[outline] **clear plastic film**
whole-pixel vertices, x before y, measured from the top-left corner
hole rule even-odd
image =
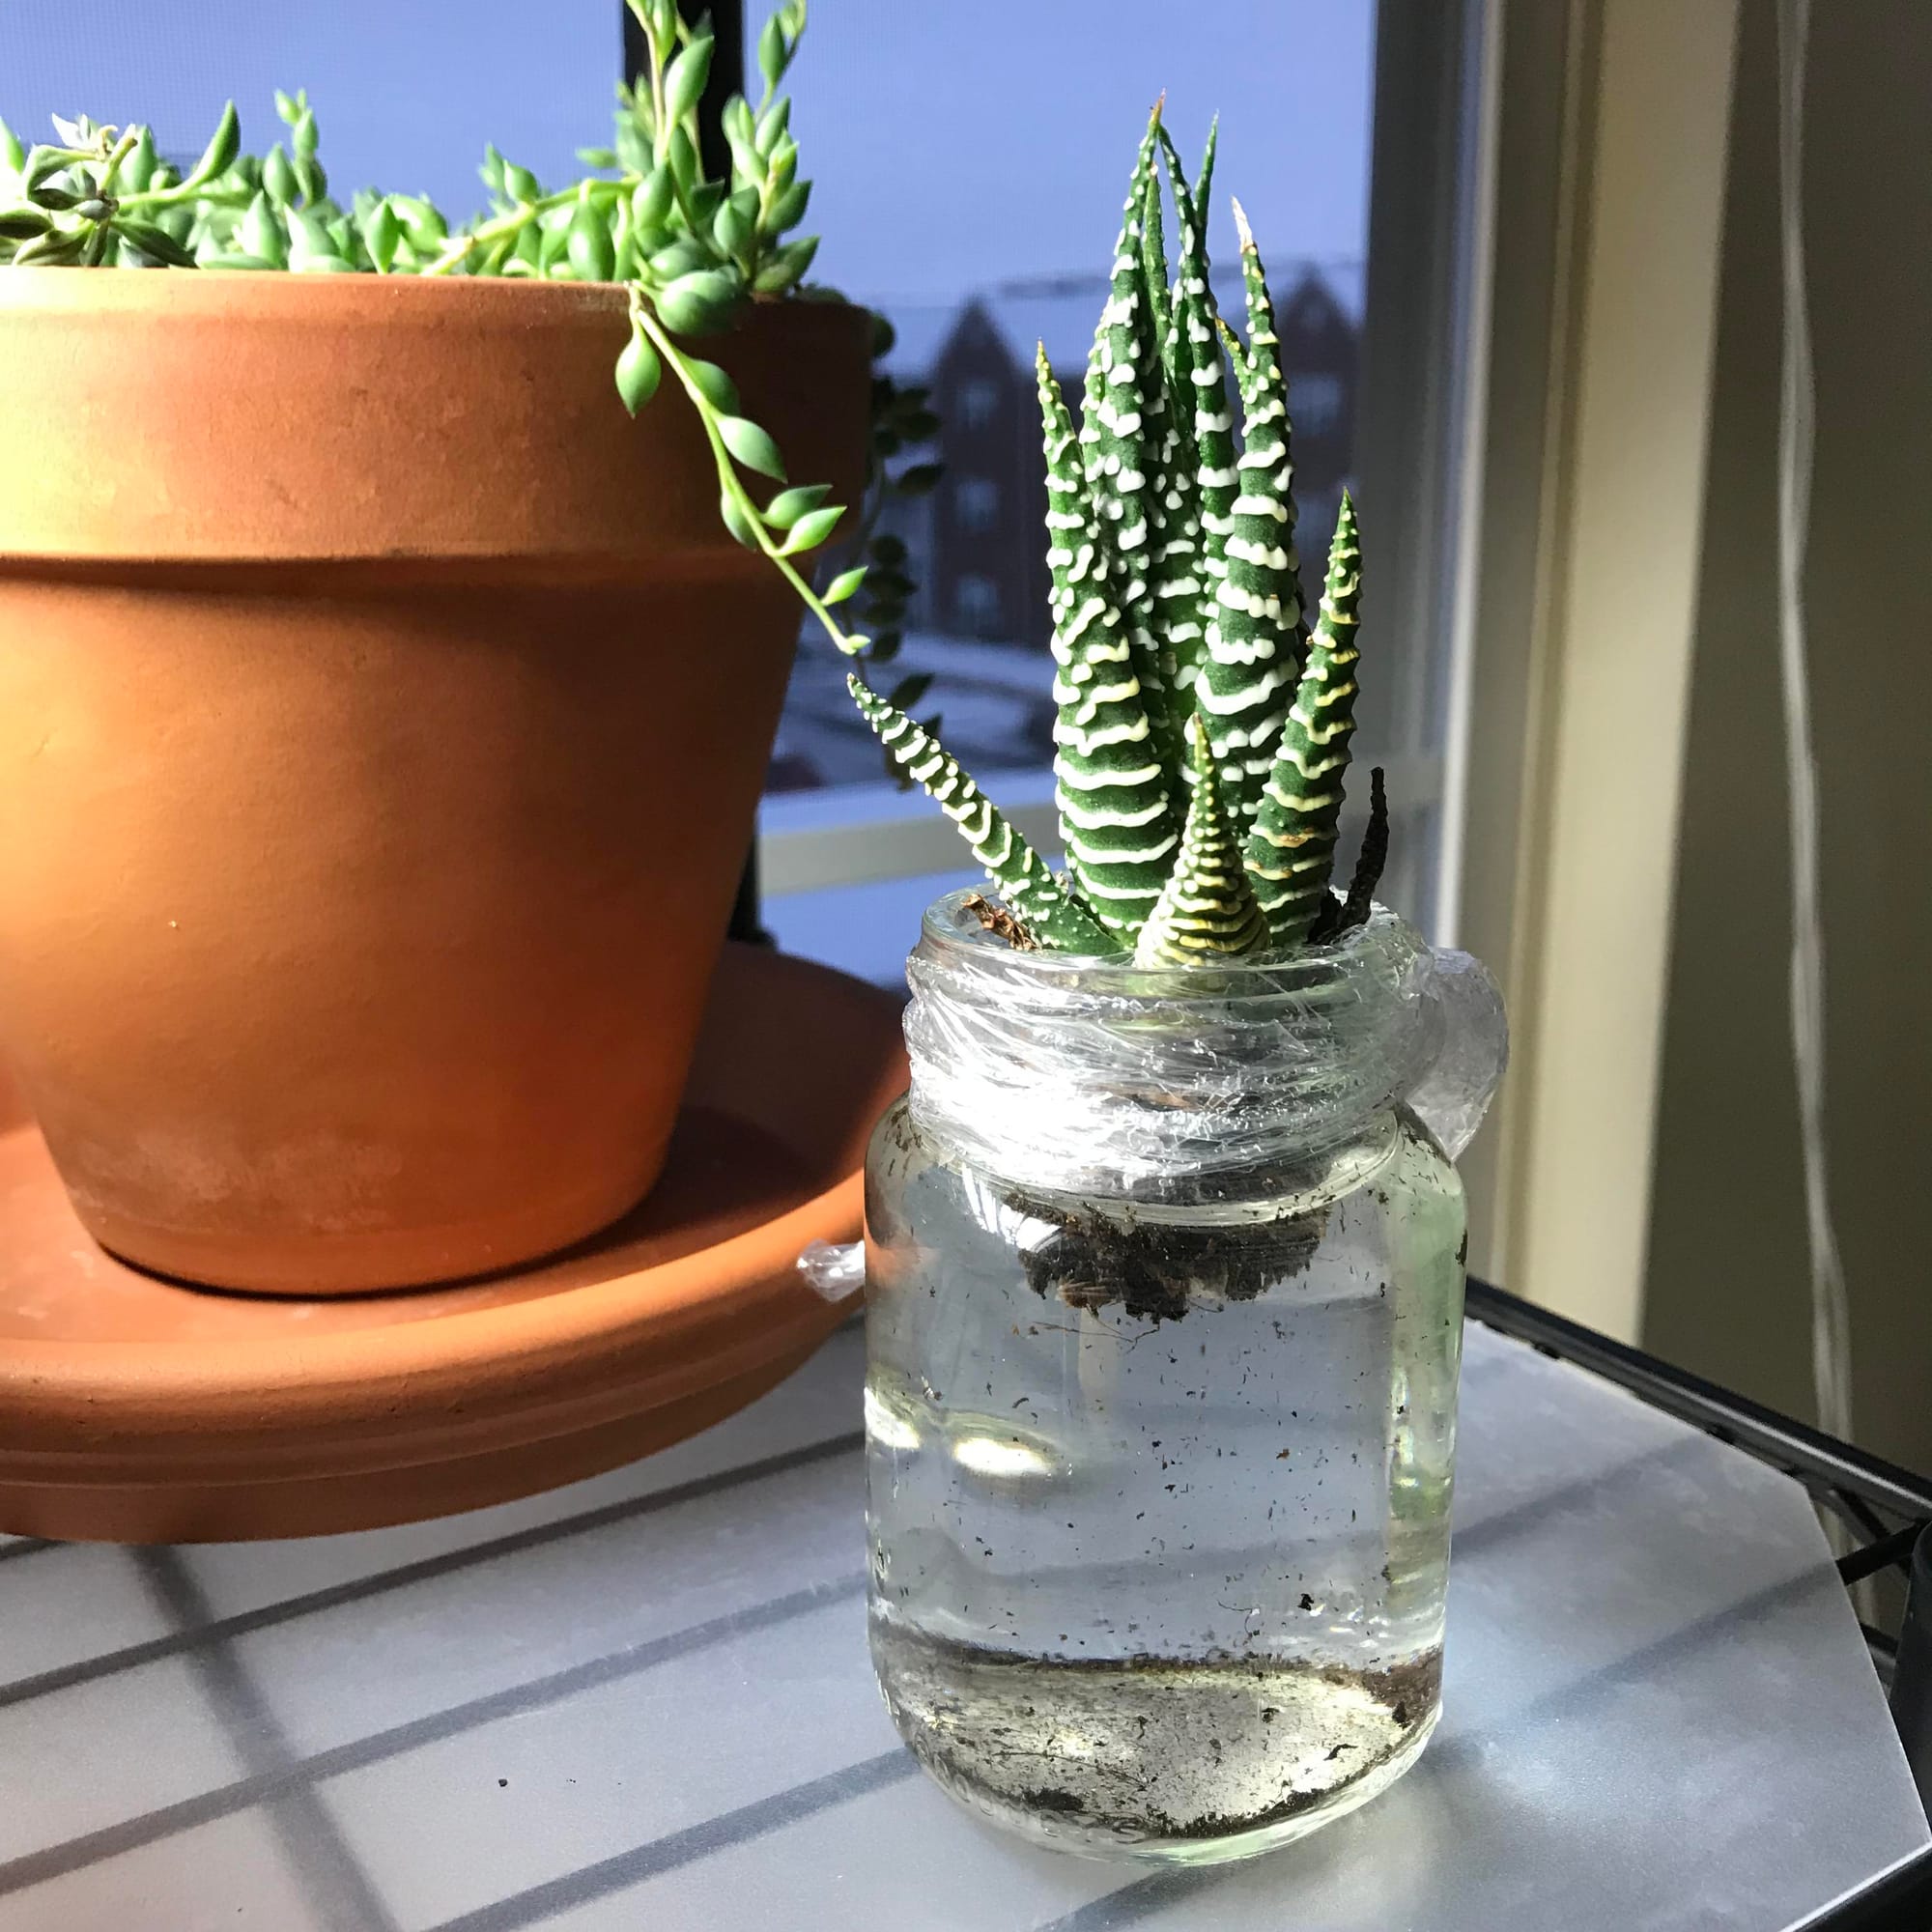
[[[1436,951],[1385,908],[1337,942],[1269,958],[1162,970],[1045,952],[1021,952],[982,927],[958,894],[933,905],[907,969],[913,999],[906,1017],[914,1118],[986,1172],[1036,1186],[1155,1200],[1258,1167],[1314,1159],[1356,1134],[1378,1111],[1405,1102],[1453,1158],[1472,1137],[1506,1065],[1506,1030],[1500,999],[1487,971],[1468,954]]]

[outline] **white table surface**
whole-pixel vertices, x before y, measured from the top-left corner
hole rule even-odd
[[[871,1682],[864,1639],[860,1336],[848,1327],[801,1375],[734,1420],[642,1463],[547,1496],[426,1525],[311,1542],[144,1550],[0,1542],[0,1932],[202,1932],[202,1928],[610,1932],[814,1932],[1213,1927],[1213,1932],[1574,1932],[1789,1926],[1928,1844],[1928,1829],[1826,1544],[1797,1486],[1594,1378],[1472,1326],[1465,1373],[1444,1724],[1415,1772],[1361,1813],[1263,1861],[1192,1875],[1070,1859],[1014,1844],[952,1806],[900,1749]]]

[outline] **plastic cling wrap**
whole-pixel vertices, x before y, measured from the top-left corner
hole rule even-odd
[[[915,1118],[988,1173],[1048,1188],[1160,1198],[1171,1184],[1313,1158],[1349,1139],[1377,1112],[1405,1101],[1453,1158],[1474,1134],[1506,1063],[1506,1032],[1500,999],[1487,971],[1467,953],[1434,952],[1410,926],[1384,908],[1338,942],[1266,959],[1165,970],[1013,948],[982,928],[956,894],[934,905],[907,970],[914,997],[906,1017]]]

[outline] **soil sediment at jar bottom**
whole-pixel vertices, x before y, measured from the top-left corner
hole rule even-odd
[[[1308,1268],[1326,1228],[1326,1210],[1224,1226],[1181,1225],[1135,1216],[1129,1208],[1109,1215],[1015,1193],[1004,1204],[1030,1225],[1018,1254],[1029,1285],[1036,1293],[1078,1309],[1096,1310],[1118,1303],[1128,1317],[1174,1321],[1204,1303],[1252,1300]]]
[[[938,1641],[876,1622],[872,1638],[889,1702],[901,1732],[929,1771],[970,1804],[1028,1816],[1042,1829],[1123,1844],[1167,1840],[1211,1841],[1268,1828],[1323,1805],[1395,1757],[1428,1720],[1440,1695],[1439,1649],[1378,1671],[1223,1656],[1184,1662],[1141,1657],[1116,1661],[1042,1659]]]

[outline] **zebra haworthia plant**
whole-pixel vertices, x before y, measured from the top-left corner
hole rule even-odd
[[[1058,812],[1068,863],[1058,875],[999,813],[934,738],[853,677],[853,695],[895,764],[953,816],[1006,904],[995,929],[1022,943],[1162,966],[1274,952],[1328,938],[1367,919],[1387,845],[1386,807],[1377,771],[1361,861],[1346,896],[1330,887],[1353,724],[1361,560],[1353,502],[1343,494],[1317,621],[1306,621],[1297,552],[1289,402],[1265,270],[1237,202],[1245,335],[1217,313],[1206,242],[1213,139],[1192,187],[1155,107],[1134,166],[1077,427],[1042,347],[1037,363],[1046,472]],[[1163,170],[1179,234],[1179,272],[1170,270],[1163,240]]]

